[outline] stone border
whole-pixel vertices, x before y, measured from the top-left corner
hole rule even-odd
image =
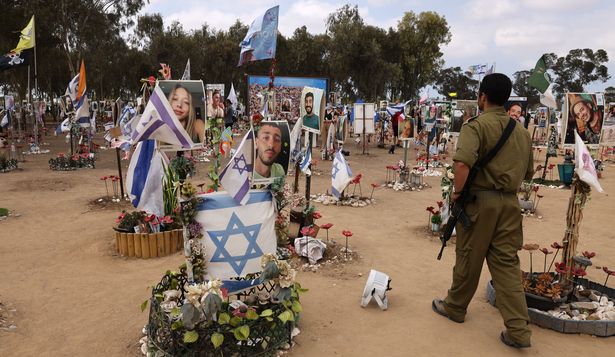
[[[554,330],[562,333],[575,334],[586,334],[604,337],[612,336],[615,335],[615,321],[613,320],[584,321],[566,320],[555,317],[544,311],[532,308],[528,308],[528,312],[531,322],[538,326]],[[487,294],[488,300],[491,305],[495,306],[495,290],[490,279],[487,285]]]

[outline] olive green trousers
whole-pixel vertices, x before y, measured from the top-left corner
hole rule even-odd
[[[457,224],[456,260],[453,272],[453,282],[444,301],[447,312],[451,316],[461,319],[465,317],[467,307],[476,291],[479,281],[484,260],[486,259],[492,278],[496,294],[496,305],[500,311],[509,336],[513,341],[521,343],[530,342],[531,332],[528,327],[529,319],[517,253],[523,244],[522,219],[516,194],[493,191],[475,191],[476,199],[466,206],[466,213],[473,224],[469,230],[464,230],[461,224]]]

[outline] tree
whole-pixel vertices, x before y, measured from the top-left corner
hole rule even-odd
[[[513,89],[514,93],[518,96],[526,97],[528,101],[528,107],[532,107],[539,104],[539,99],[540,93],[534,88],[528,85],[527,79],[529,78],[532,72],[528,70],[521,70],[523,71],[518,71],[513,74]]]
[[[608,62],[608,55],[605,50],[601,49],[594,52],[592,49],[572,49],[566,56],[558,57],[553,54],[548,54],[548,61],[547,66],[551,65],[551,69],[555,76],[554,87],[558,100],[562,100],[564,92],[584,92],[585,85],[597,81],[605,82],[611,77],[608,73],[608,69],[605,64]]]
[[[434,84],[439,93],[445,96],[449,96],[449,93],[456,92],[458,99],[474,99],[477,97],[478,85],[478,81],[472,78],[462,71],[461,67],[450,67],[443,70],[438,74]]]
[[[444,63],[442,57],[441,46],[450,42],[451,36],[446,20],[435,12],[422,12],[417,15],[413,12],[406,12],[397,25],[398,39],[398,60],[393,62],[399,63],[402,76],[402,80],[394,89],[395,95],[400,95],[404,98],[416,98],[421,87],[433,82]]]

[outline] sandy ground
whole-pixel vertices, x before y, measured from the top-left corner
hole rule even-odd
[[[167,269],[176,269],[184,260],[179,254],[151,260],[121,258],[115,254],[112,226],[120,209],[92,209],[87,203],[106,194],[100,176],[116,174],[115,152],[103,151],[95,169],[82,169],[72,172],[53,172],[46,163],[52,154],[28,156],[20,170],[0,175],[0,205],[22,215],[0,221],[0,303],[16,309],[10,320],[18,327],[13,331],[0,330],[0,356],[138,356],[138,342],[147,317],[138,306],[149,297],[149,287],[157,283]],[[380,188],[373,194],[378,204],[364,208],[317,206],[324,216],[319,223],[334,223],[329,236],[342,241],[342,229],[352,229],[351,248],[359,252],[363,258],[336,271],[301,272],[297,279],[310,290],[302,299],[304,309],[300,323],[301,332],[290,356],[423,356],[530,355],[553,356],[565,351],[570,355],[610,355],[613,350],[613,339],[580,335],[565,335],[531,325],[533,348],[519,352],[502,344],[498,337],[503,325],[498,311],[487,303],[485,287],[490,275],[486,267],[464,324],[456,324],[432,312],[430,305],[433,298],[444,296],[450,284],[454,259],[454,248],[447,248],[442,261],[435,260],[440,242],[426,232],[427,216],[426,208],[440,198],[439,177],[425,179],[434,187],[420,192],[401,192]],[[615,226],[612,220],[613,201],[608,194],[596,194],[592,196],[581,225],[579,249],[596,251],[595,265],[615,266]],[[545,245],[562,240],[569,190],[540,188],[544,196],[537,213],[542,219],[531,217],[524,220],[525,241]],[[385,168],[403,157],[403,149],[393,155],[372,146],[366,156],[352,143],[348,160],[354,172],[363,174],[363,192],[369,194],[370,183],[385,181]],[[380,311],[374,303],[363,309],[359,304],[367,274],[371,268],[386,272],[392,279],[388,311]],[[317,167],[326,174],[313,177],[312,193],[325,192],[330,183],[330,162],[321,161]],[[615,166],[607,163],[602,184],[607,192],[615,192]],[[68,150],[62,138],[47,138],[53,153]],[[603,282],[604,272],[591,268],[589,275],[592,280]],[[206,165],[198,164],[200,182],[206,173]],[[522,266],[528,269],[528,255],[521,252]],[[533,265],[542,267],[542,256],[536,256]]]

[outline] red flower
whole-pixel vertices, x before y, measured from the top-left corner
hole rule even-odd
[[[535,170],[536,171],[540,171],[542,169],[542,165],[538,165]]]
[[[81,157],[85,159],[86,159],[90,156],[88,155],[90,154],[85,153],[81,154]]]
[[[222,292],[222,297],[225,298],[227,298],[228,294],[228,289],[226,288],[220,288],[221,294]]]
[[[578,277],[581,276],[581,277],[587,275],[587,272],[582,268],[574,268],[573,266],[572,271],[571,269],[573,275]]]
[[[386,165],[386,169],[393,170],[394,170],[394,167],[392,165],[388,165],[387,167]]]
[[[152,220],[152,216],[145,216],[144,219],[145,222],[150,222]]]
[[[381,186],[379,185],[381,184],[373,183],[371,185],[373,188],[377,188]]]
[[[559,242],[555,242],[551,244],[551,247],[554,249],[563,249],[563,246],[558,243]]]
[[[545,254],[545,255],[552,254],[553,252],[548,250],[547,248],[542,248],[539,250]]]
[[[156,80],[154,76],[149,76],[148,79],[148,83],[150,86],[154,86],[156,81]]]
[[[432,206],[430,206],[426,208],[426,211],[428,211],[432,214],[434,214],[434,210],[436,209]]]
[[[320,228],[323,229],[327,230],[331,228],[334,225],[331,223],[328,223],[321,225]]]
[[[443,202],[441,201],[437,201],[437,204],[439,208],[442,208],[443,206]]]
[[[108,178],[108,176],[103,176],[99,179],[102,180],[107,180]]]
[[[347,230],[343,230],[342,233],[345,237],[350,237],[354,234],[352,232]]]
[[[214,190],[213,188],[209,188],[207,191],[207,193],[211,193],[215,191]]]
[[[307,227],[303,227],[300,232],[303,236],[310,237],[314,236],[315,230],[310,226],[305,226]]]
[[[565,264],[566,263],[555,263],[556,268],[556,272],[560,274],[565,274],[567,272],[567,268]]]
[[[321,216],[320,212],[316,211],[312,214],[313,219],[318,219],[322,218],[322,214]]]
[[[58,153],[58,158],[64,158],[67,156],[63,153]]]
[[[353,178],[351,182],[354,184],[359,184],[362,178],[362,174],[359,174],[357,175]]]
[[[173,223],[173,219],[169,216],[165,216],[161,218],[161,222],[165,224],[168,224]]]
[[[549,164],[548,169],[551,170],[555,167],[555,164]]]
[[[242,307],[238,308],[237,308],[232,311],[233,316],[240,317],[242,318],[246,316],[247,309],[248,308],[244,307],[243,308],[244,311],[240,311],[242,310]]]
[[[611,276],[615,276],[615,271],[613,271],[609,270],[606,266],[604,268],[603,266],[603,271],[607,274]]]
[[[537,192],[539,190],[539,186],[535,185],[537,186],[534,186],[532,190],[535,192]]]
[[[590,259],[596,256],[596,253],[594,252],[584,251],[582,254],[584,258]]]

